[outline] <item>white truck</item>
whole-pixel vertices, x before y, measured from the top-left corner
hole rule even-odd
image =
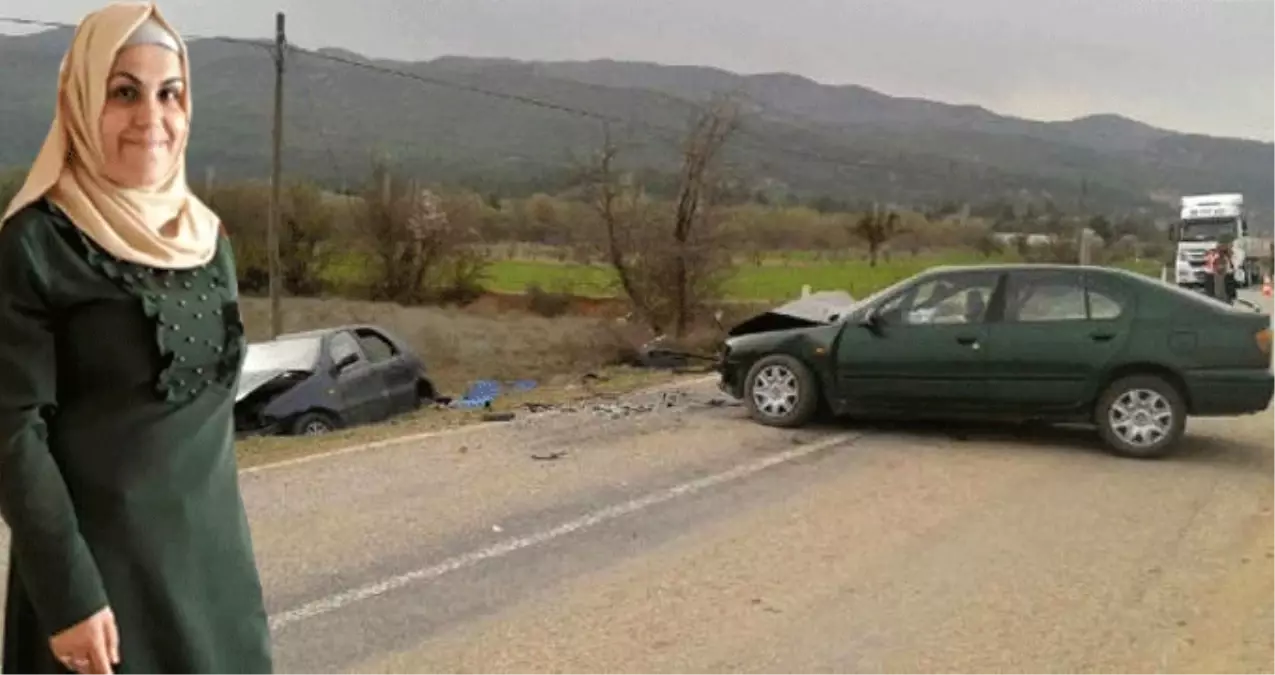
[[[1205,267],[1207,252],[1217,246],[1220,237],[1225,234],[1231,234],[1235,283],[1240,288],[1263,283],[1263,262],[1270,258],[1270,240],[1253,236],[1246,218],[1243,195],[1235,193],[1182,196],[1180,202],[1180,220],[1171,227],[1170,235],[1175,244],[1175,259],[1170,278],[1179,286],[1201,288],[1206,283],[1208,274]]]

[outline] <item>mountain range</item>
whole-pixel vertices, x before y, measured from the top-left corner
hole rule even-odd
[[[367,175],[373,153],[385,153],[423,179],[451,181],[503,192],[556,188],[602,144],[604,118],[627,166],[671,174],[677,169],[679,142],[699,106],[716,94],[732,94],[744,103],[745,117],[727,156],[730,174],[750,192],[770,197],[929,204],[944,202],[1051,201],[1061,208],[1173,215],[1180,193],[1243,192],[1259,227],[1270,228],[1275,190],[1275,147],[1271,143],[1175,132],[1116,115],[1097,114],[1070,121],[1042,122],[998,114],[982,107],[892,96],[859,86],[834,86],[786,73],[742,75],[715,68],[612,61],[534,62],[449,56],[425,62],[379,61],[338,49],[287,52],[284,82],[284,166],[287,173],[304,174],[336,185],[357,183]],[[269,176],[274,75],[273,58],[267,43],[198,39],[190,43],[195,108],[189,162],[191,179]],[[52,110],[59,62],[72,34],[69,28],[0,38],[0,166],[29,164],[46,132]],[[1225,101],[1184,101],[1182,105],[1225,105]]]

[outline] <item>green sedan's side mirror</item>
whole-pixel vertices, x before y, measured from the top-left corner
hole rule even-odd
[[[874,310],[870,310],[863,316],[859,322],[860,325],[875,334],[880,332],[883,321],[879,314]]]

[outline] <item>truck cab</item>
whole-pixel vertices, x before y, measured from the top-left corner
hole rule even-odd
[[[1198,288],[1206,286],[1208,275],[1205,264],[1208,251],[1216,247],[1221,236],[1226,233],[1233,236],[1232,253],[1236,286],[1243,288],[1261,280],[1259,262],[1264,252],[1251,250],[1262,242],[1251,235],[1249,225],[1245,217],[1243,195],[1239,194],[1184,195],[1180,203],[1180,219],[1171,229],[1171,235],[1176,245],[1173,279],[1178,286]]]

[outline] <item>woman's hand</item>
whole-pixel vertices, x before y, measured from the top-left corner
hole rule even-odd
[[[50,646],[55,657],[69,670],[85,674],[101,674],[108,675],[112,673],[112,665],[119,663],[119,636],[114,616],[110,608],[106,607],[79,623],[53,636],[50,640]]]

